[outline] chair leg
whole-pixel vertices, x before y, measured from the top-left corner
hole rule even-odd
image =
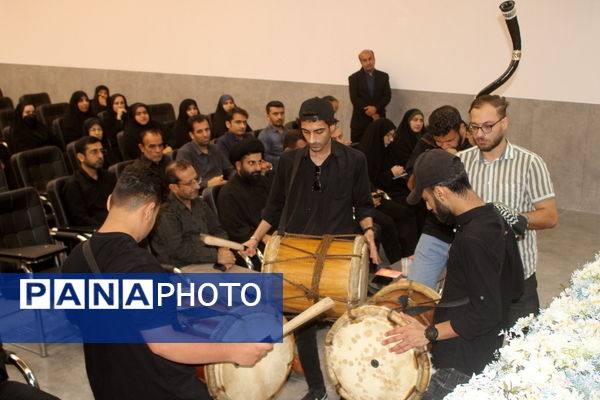
[[[43,358],[48,357],[47,349],[45,341],[45,337],[43,321],[41,313],[41,310],[36,309],[34,311],[36,323],[38,329],[42,336],[42,340],[39,344],[40,352],[31,351],[39,355]],[[24,271],[31,276],[33,276],[33,270],[26,264],[20,261],[19,265],[19,269]]]

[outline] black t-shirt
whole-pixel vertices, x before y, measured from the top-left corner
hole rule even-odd
[[[96,400],[141,399],[147,400],[186,399],[211,399],[204,384],[196,378],[195,367],[172,362],[153,353],[145,343],[85,343],[84,348],[86,367],[89,381]],[[91,248],[100,270],[105,273],[160,273],[164,271],[154,257],[147,251],[139,247],[131,236],[123,233],[115,232],[113,233],[95,233],[90,240]],[[79,244],[72,252],[63,265],[64,273],[87,273],[91,272]]]
[[[514,235],[505,229],[504,222],[490,203],[457,216],[458,229],[449,254],[442,301],[450,301],[468,297],[469,303],[465,305],[451,308],[437,308],[434,315],[434,324],[449,320],[454,331],[458,333],[459,337],[436,342],[432,347],[433,364],[437,368],[455,368],[467,374],[480,373],[487,364],[493,360],[495,350],[501,346],[503,338],[498,335],[501,330],[508,328],[508,312],[511,302],[518,298],[522,289],[523,269]]]

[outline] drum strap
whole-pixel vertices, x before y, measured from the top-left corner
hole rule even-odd
[[[96,274],[100,274],[101,272],[95,259],[92,252],[91,247],[90,240],[86,240],[88,241],[83,242],[82,247],[83,254],[92,272]]]
[[[319,287],[328,250],[335,237],[334,235],[324,235],[316,251],[315,256],[316,257],[313,276],[312,277],[311,288],[309,293],[307,293],[307,298],[315,302],[319,301]]]

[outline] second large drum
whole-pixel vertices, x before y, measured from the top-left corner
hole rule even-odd
[[[265,248],[263,272],[283,273],[283,281],[284,313],[300,313],[322,298],[329,295],[337,304],[326,316],[331,317],[339,317],[349,309],[366,302],[368,278],[368,247],[362,235],[331,235],[317,236],[287,234],[283,235],[273,235]]]

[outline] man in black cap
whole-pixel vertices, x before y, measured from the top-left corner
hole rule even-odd
[[[523,269],[514,234],[497,212],[493,205],[484,203],[471,187],[463,165],[459,158],[441,149],[433,149],[422,154],[417,160],[414,167],[415,187],[406,200],[413,205],[422,198],[440,222],[457,226],[457,232],[451,247],[447,264],[447,274],[441,301],[434,313],[433,324],[427,327],[414,318],[402,313],[407,325],[387,332],[383,344],[399,342],[389,350],[400,354],[415,347],[431,344],[431,353],[436,371],[433,375],[424,399],[441,399],[458,384],[467,382],[472,374],[480,373],[486,365],[494,359],[494,353],[502,344],[501,330],[508,328],[508,313],[511,302],[519,298],[523,288]]]
[[[229,159],[236,169],[236,173],[230,181],[222,187],[217,199],[217,204],[219,212],[219,218],[230,239],[237,242],[244,242],[251,236],[261,221],[261,213],[266,204],[269,191],[269,182],[261,173],[264,154],[264,146],[260,140],[254,139],[235,144],[230,150]],[[266,235],[262,239],[265,244],[271,235]]]
[[[309,145],[305,148],[284,152],[280,158],[269,195],[267,204],[262,214],[262,220],[252,236],[244,243],[248,248],[248,253],[252,255],[258,244],[267,232],[274,226],[281,232],[313,235],[336,234],[358,234],[363,233],[368,244],[372,261],[379,264],[372,219],[373,207],[370,191],[366,160],[362,153],[331,139],[331,132],[336,128],[333,109],[329,101],[317,97],[306,100],[301,106],[299,116],[302,133]],[[299,350],[299,354],[310,391],[303,399],[327,399],[323,377],[320,369],[318,351],[316,341],[316,323],[311,323],[297,331],[296,340]]]

